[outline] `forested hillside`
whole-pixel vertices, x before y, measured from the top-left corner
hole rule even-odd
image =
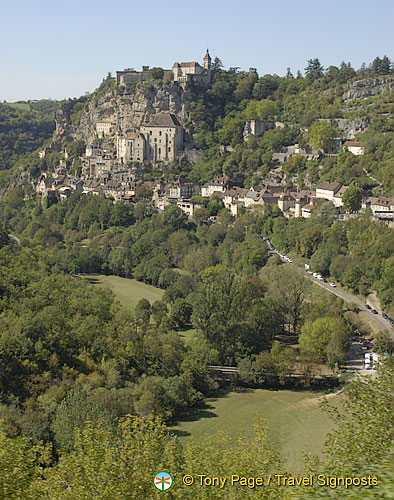
[[[385,56],[357,70],[345,63],[324,69],[317,58],[309,61],[304,75],[258,75],[256,70],[224,69],[218,57],[214,61],[210,88],[192,85],[184,89],[153,74],[151,81],[120,88],[109,74],[95,93],[57,105],[50,101],[0,105],[0,237],[0,499],[156,499],[151,478],[161,468],[173,471],[176,485],[168,498],[227,499],[259,498],[276,499],[335,497],[339,489],[235,488],[223,490],[183,486],[182,474],[228,476],[234,473],[256,476],[282,472],[283,465],[262,422],[257,422],[254,440],[223,435],[183,448],[167,426],[184,417],[204,399],[229,388],[232,382],[213,373],[211,365],[232,367],[237,387],[306,390],[340,387],[346,379],[342,374],[352,336],[360,333],[354,319],[356,308],[304,279],[304,263],[363,299],[375,290],[384,310],[394,315],[394,229],[372,217],[369,210],[340,219],[331,202],[320,202],[309,218],[285,216],[277,204],[242,208],[235,218],[218,195],[191,197],[199,205],[190,217],[173,203],[160,210],[152,204],[151,181],[189,178],[201,184],[218,175],[228,174],[236,186],[262,185],[279,178],[288,187],[307,189],[324,180],[344,183],[359,194],[394,195],[394,75],[391,61]],[[38,191],[37,181],[59,169],[79,178],[83,154],[96,117],[120,100],[132,107],[137,93],[148,108],[165,96],[174,96],[174,110],[182,115],[186,138],[186,153],[167,164],[144,164],[135,169],[141,181],[131,202],[75,189],[58,199]],[[308,457],[304,470],[313,474],[379,476],[380,493],[388,491],[392,478],[393,400],[393,343],[387,333],[380,333],[381,354],[388,353],[376,378],[346,384],[339,407],[331,411],[339,428],[327,438],[322,458]],[[165,290],[160,301],[140,300],[134,309],[122,307],[111,291],[89,285],[88,275],[92,273],[132,278]],[[257,119],[280,123],[260,136],[244,138],[245,121]],[[335,147],[352,132],[365,146],[365,154],[358,156]],[[279,160],[274,155],[297,143],[306,153]],[[265,238],[295,260],[291,267],[270,251]],[[340,490],[340,498],[360,498],[355,488]],[[114,136],[97,138],[97,146],[114,146]],[[376,498],[374,488],[363,488],[362,498]],[[50,147],[40,158],[36,149]]]

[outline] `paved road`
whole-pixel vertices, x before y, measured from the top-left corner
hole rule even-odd
[[[374,314],[369,309],[365,307],[365,303],[358,298],[351,294],[337,287],[335,288],[331,286],[327,283],[321,281],[309,274],[305,272],[304,276],[323,288],[332,293],[340,297],[347,302],[351,302],[354,303],[376,323],[381,330],[388,330],[393,336],[394,333],[388,322],[382,317],[378,314]]]
[[[365,307],[365,303],[355,296],[337,287],[333,287],[326,283],[319,280],[312,275],[305,272],[304,277],[325,289],[329,292],[334,294],[340,297],[347,302],[354,303],[369,317],[378,325],[379,329],[384,330],[388,330],[394,340],[394,329],[390,325],[383,317],[378,314],[373,314],[372,311]],[[273,252],[279,255],[279,252],[275,249],[270,241],[266,239],[266,242],[271,252]],[[290,265],[296,265],[289,262],[281,258],[282,262],[287,263]]]

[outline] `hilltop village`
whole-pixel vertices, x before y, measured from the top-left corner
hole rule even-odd
[[[79,158],[80,169],[77,174],[70,174],[70,162],[66,143],[63,147],[63,160],[51,171],[43,172],[39,178],[23,180],[33,184],[35,191],[50,203],[67,198],[75,190],[113,198],[115,202],[133,203],[139,199],[138,191],[151,200],[154,207],[161,212],[167,205],[178,205],[190,218],[201,205],[201,198],[216,196],[235,217],[246,208],[267,205],[277,206],[286,217],[309,217],[322,202],[329,200],[340,218],[346,212],[342,198],[347,189],[343,183],[332,181],[310,183],[302,189],[297,189],[297,175],[286,174],[284,163],[294,156],[310,161],[318,161],[324,151],[306,145],[292,144],[272,152],[272,160],[275,165],[266,176],[247,188],[224,171],[204,184],[189,180],[185,174],[173,176],[164,175],[167,164],[184,159],[193,162],[202,153],[195,148],[185,122],[184,104],[175,104],[176,95],[169,95],[151,111],[140,112],[141,103],[131,102],[133,118],[120,111],[122,103],[113,105],[113,97],[105,105],[104,112],[91,118],[88,126],[91,142],[85,145],[85,150]],[[161,79],[173,82],[181,94],[194,85],[207,89],[211,86],[211,58],[207,49],[202,66],[197,62],[175,62],[171,70],[159,69]],[[364,144],[354,138],[366,128],[362,120],[334,140],[329,156],[335,158],[344,150],[361,157],[365,152]],[[362,189],[361,210],[370,209],[374,216],[391,224],[393,220],[394,199],[374,195],[370,189]],[[116,72],[115,82],[118,96],[127,88],[149,84],[156,69],[143,66],[141,72],[130,69]],[[266,119],[250,119],[244,121],[243,142],[263,138],[266,132],[285,128],[284,123]],[[152,165],[163,173],[160,180],[146,180],[145,168]],[[235,151],[233,147],[223,144],[220,148],[221,154],[225,157]],[[41,159],[54,150],[54,145],[38,151]],[[344,129],[346,120],[336,119],[336,127]],[[321,118],[320,122],[330,122]]]

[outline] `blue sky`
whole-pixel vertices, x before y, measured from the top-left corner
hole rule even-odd
[[[226,67],[257,68],[259,74],[274,73],[284,75],[288,66],[294,73],[305,68],[308,59],[318,57],[324,66],[339,65],[342,60],[350,61],[356,69],[364,62],[369,63],[376,55],[394,58],[394,0],[357,1],[339,0],[251,0],[247,2],[228,0],[200,0],[195,2],[174,0],[115,0],[70,0],[63,2],[40,0],[0,0],[0,16],[2,24],[0,32],[0,100],[14,101],[20,99],[77,97],[96,88],[108,72],[133,67],[140,69],[142,65],[170,68],[175,61],[201,60],[208,45],[212,57],[219,56]]]

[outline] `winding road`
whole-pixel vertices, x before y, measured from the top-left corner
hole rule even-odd
[[[362,311],[377,324],[380,330],[388,330],[392,338],[394,339],[394,329],[390,325],[388,321],[383,318],[380,314],[374,314],[371,310],[366,307],[364,302],[357,297],[352,294],[341,289],[337,287],[333,287],[327,283],[319,280],[312,275],[305,272],[304,277],[315,283],[317,285],[325,289],[329,292],[336,295],[341,298],[346,302],[355,303],[359,308]],[[265,240],[271,252],[278,254],[280,256],[279,252],[272,244],[269,239],[265,238]],[[289,262],[285,259],[281,257],[282,262],[286,263],[290,265],[296,265]]]

